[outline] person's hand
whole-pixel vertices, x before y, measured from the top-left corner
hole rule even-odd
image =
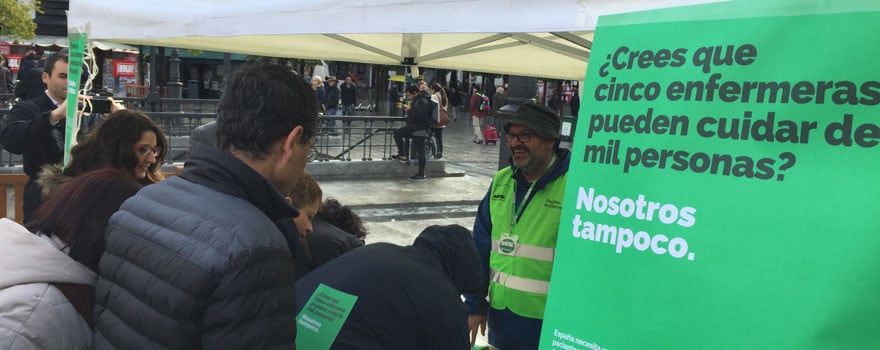
[[[486,335],[487,320],[487,316],[484,314],[472,314],[468,316],[468,323],[470,331],[471,337],[470,342],[471,346],[474,346],[478,330],[479,330],[480,334],[484,336]]]
[[[50,121],[53,125],[65,119],[67,114],[67,98],[63,102],[58,104],[55,109],[50,112]]]
[[[112,97],[108,97],[109,102],[110,100],[111,105],[110,109],[110,113],[112,113],[116,112],[120,110],[126,110],[126,108],[121,101],[115,101]]]

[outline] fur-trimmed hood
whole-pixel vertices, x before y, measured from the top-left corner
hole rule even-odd
[[[48,198],[72,179],[72,177],[63,174],[61,164],[46,164],[39,170],[37,182],[41,187],[42,193],[42,198],[44,201]]]

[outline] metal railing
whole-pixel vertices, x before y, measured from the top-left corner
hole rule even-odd
[[[405,124],[405,118],[396,116],[318,116],[318,127],[312,160],[317,162],[359,160],[364,161],[387,160],[398,153],[393,138],[393,130]],[[169,149],[166,163],[184,162],[188,156],[190,133],[197,127],[214,120],[218,99],[178,99],[141,97],[115,98],[123,102],[127,108],[141,110],[156,120],[165,132],[169,142]],[[0,146],[0,166],[12,167],[21,165],[21,156],[8,153]],[[9,111],[8,106],[1,106],[0,111],[0,119]],[[0,95],[1,100],[6,95]],[[334,126],[330,127],[331,121]]]
[[[319,116],[318,129],[314,149],[317,155],[315,160],[320,161],[338,160],[347,161],[358,159],[363,161],[380,160],[387,160],[397,153],[393,137],[393,130],[404,123],[405,119],[401,117],[373,116]],[[335,128],[328,126],[329,122],[336,123]],[[330,134],[334,128],[337,134]]]

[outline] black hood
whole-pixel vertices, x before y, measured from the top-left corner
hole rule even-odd
[[[40,69],[39,60],[34,56],[32,57],[28,56],[21,60],[19,70],[19,77],[23,77],[23,73],[31,69]]]
[[[446,274],[450,277],[459,293],[479,293],[483,287],[480,278],[480,271],[481,267],[478,254],[470,230],[458,225],[439,226],[434,225],[425,229],[414,241],[413,246],[434,252]]]

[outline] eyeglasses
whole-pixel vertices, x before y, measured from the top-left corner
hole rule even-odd
[[[151,152],[153,156],[158,156],[161,151],[162,151],[162,147],[160,146],[152,147],[148,145],[144,144],[145,145],[136,145],[135,144],[134,149],[140,156],[147,157]]]
[[[509,142],[515,140],[513,139],[518,139],[520,143],[526,143],[530,141],[531,136],[536,135],[533,133],[524,132],[522,133],[516,134],[508,133],[504,133],[504,135],[505,139]]]

